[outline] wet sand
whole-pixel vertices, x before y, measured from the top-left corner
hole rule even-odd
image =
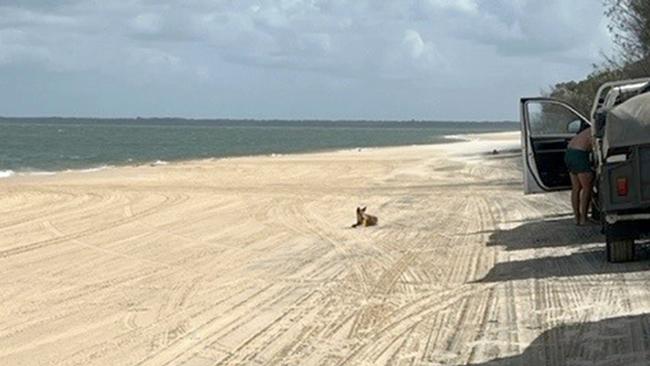
[[[198,161],[156,166],[124,167],[89,173],[63,173],[52,176],[16,177],[0,180],[0,365],[312,365],[647,365],[650,358],[650,263],[645,249],[640,247],[640,261],[628,264],[607,264],[604,258],[603,238],[596,227],[575,228],[567,193],[524,197],[521,186],[521,160],[517,133],[472,136],[472,141],[441,145],[356,150],[311,154]],[[379,217],[378,227],[351,229],[357,205],[368,206],[368,212]]]

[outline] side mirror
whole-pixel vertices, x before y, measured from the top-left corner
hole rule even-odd
[[[580,130],[582,125],[582,121],[580,120],[574,120],[567,124],[567,129],[568,133],[578,133]]]

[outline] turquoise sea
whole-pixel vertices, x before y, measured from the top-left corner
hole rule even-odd
[[[450,141],[444,136],[460,134],[517,130],[518,124],[511,122],[427,122],[343,121],[287,121],[150,119],[80,119],[58,118],[0,118],[0,178],[19,173],[53,172],[74,169],[92,169],[106,166],[127,165],[206,158],[269,154],[280,154],[363,147],[373,147],[439,143]]]

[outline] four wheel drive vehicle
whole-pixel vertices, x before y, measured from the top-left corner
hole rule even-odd
[[[564,162],[564,156],[569,140],[584,128],[590,128],[593,139],[592,163],[595,173],[592,212],[594,218],[600,220],[606,239],[606,252],[608,261],[619,262],[634,260],[634,241],[650,233],[650,78],[606,83],[599,89],[589,119],[568,104],[551,98],[525,98],[521,99],[522,150],[524,165],[524,192],[528,194],[567,190],[571,189],[570,177]]]

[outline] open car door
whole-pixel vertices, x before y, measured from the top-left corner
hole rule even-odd
[[[571,106],[563,102],[547,98],[525,98],[521,100],[522,148],[524,167],[524,193],[529,194],[571,189],[570,177],[564,161],[564,157],[569,140],[577,133],[590,125],[589,121]]]

